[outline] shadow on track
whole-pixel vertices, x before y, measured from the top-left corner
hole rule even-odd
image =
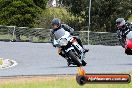
[[[67,68],[74,67],[78,67],[76,66],[72,65],[74,66],[61,66],[49,67],[50,68]]]
[[[118,65],[132,65],[132,63],[127,63],[125,64],[115,64]]]

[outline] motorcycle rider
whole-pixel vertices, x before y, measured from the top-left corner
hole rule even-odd
[[[126,36],[131,30],[132,32],[132,24],[130,23],[125,21],[124,18],[118,18],[116,21],[117,32],[117,36],[119,40],[120,41],[122,46],[125,47]]]
[[[51,31],[51,41],[54,47],[55,47],[57,46],[54,46],[53,41],[53,40],[55,37],[61,35],[61,30],[60,32],[56,32],[62,28],[66,31],[68,31],[72,36],[74,32],[74,29],[69,26],[65,24],[61,24],[61,20],[57,18],[54,18],[51,23],[52,24],[52,28],[53,28]],[[77,38],[76,36],[76,39],[79,45],[82,46],[82,47],[84,50],[84,54],[85,53],[89,51],[89,49],[84,49],[83,46],[81,41],[78,36]],[[66,58],[65,54],[61,51],[61,48],[58,48],[58,51],[59,55],[60,55],[65,58]],[[55,35],[56,35],[56,36],[55,36]]]

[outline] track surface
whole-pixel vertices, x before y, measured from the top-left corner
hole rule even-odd
[[[0,57],[2,58],[9,59],[7,58],[17,61],[18,65],[12,68],[1,70],[0,71],[0,76],[6,76],[25,75],[41,75],[60,74],[76,74],[77,70],[77,68],[75,67],[67,67],[67,65],[66,60],[62,58],[57,54],[57,50],[54,48],[53,48],[51,44],[37,43],[24,43],[18,42],[20,43],[12,42],[0,42]],[[132,72],[132,56],[128,56],[124,54],[124,49],[120,46],[109,46],[93,45],[95,46],[90,45],[89,46],[85,46],[85,47],[90,49],[89,53],[86,54],[86,62],[88,63],[87,66],[84,67],[87,72],[90,73],[109,73],[128,72]]]

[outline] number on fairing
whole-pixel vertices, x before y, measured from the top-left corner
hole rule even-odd
[[[73,44],[78,50],[82,51],[83,50],[81,46],[76,42],[73,43]]]

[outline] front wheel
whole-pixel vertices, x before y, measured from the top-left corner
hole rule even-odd
[[[126,49],[125,52],[127,55],[132,55],[132,50],[130,49]]]
[[[75,54],[74,52],[70,50],[68,53],[68,55],[72,60],[78,67],[82,66],[82,65],[79,61],[79,59]]]

